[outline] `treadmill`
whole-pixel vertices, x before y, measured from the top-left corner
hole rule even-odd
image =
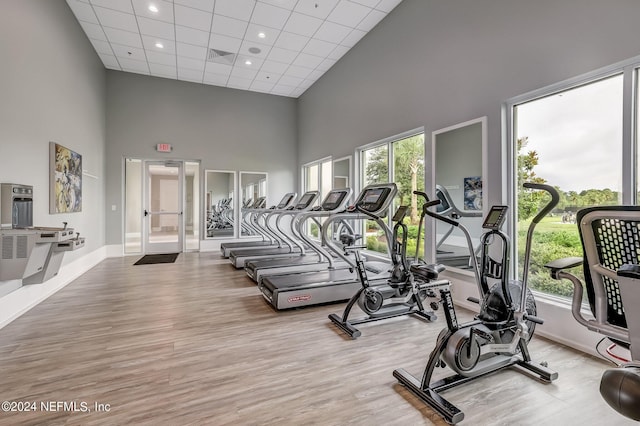
[[[304,230],[308,219],[314,220],[320,230],[322,225],[318,218],[326,217],[344,210],[352,194],[351,188],[333,189],[327,195],[320,206],[312,209],[308,212],[297,214],[296,219],[296,226],[297,236],[305,242],[313,252],[292,253],[291,257],[280,259],[262,259],[245,262],[245,270],[248,276],[258,284],[263,276],[286,274],[300,272],[322,270],[328,266],[327,262],[333,261],[333,256],[315,241],[310,238]]]
[[[284,217],[290,216],[294,216],[301,212],[309,210],[315,203],[319,195],[319,191],[307,191],[294,206],[290,206],[283,210],[275,209],[269,212],[263,220],[268,231],[279,238],[280,244],[276,247],[260,247],[245,249],[246,248],[233,249],[230,251],[229,258],[232,264],[237,268],[244,268],[246,260],[251,260],[284,257],[288,257],[293,253],[304,253],[305,247],[293,237],[282,231],[281,222]],[[270,223],[272,217],[276,217],[275,222],[275,228],[271,228]],[[291,217],[292,225],[296,217]]]
[[[320,271],[268,276],[262,278],[259,287],[264,297],[275,309],[280,310],[347,300],[361,287],[361,282],[355,270],[355,262],[326,237],[335,222],[346,220],[373,220],[370,216],[357,210],[353,207],[349,207],[346,211],[331,216],[324,224],[322,228],[322,238],[327,247],[346,262],[352,268],[338,269],[329,266]],[[397,193],[397,187],[395,183],[370,184],[362,190],[356,202],[360,209],[378,217],[376,222],[385,233],[388,244],[392,242],[392,233],[383,219],[387,214],[389,206]],[[374,262],[383,265],[375,271],[368,268],[367,275],[370,282],[382,280],[386,282],[390,277],[391,262]]]
[[[273,236],[267,232],[260,226],[258,221],[261,216],[266,212],[272,211],[274,209],[284,209],[292,205],[297,195],[296,193],[286,193],[277,206],[273,206],[269,209],[265,209],[265,197],[259,197],[251,208],[243,209],[242,214],[242,226],[250,229],[252,233],[263,236],[261,241],[239,241],[222,243],[220,247],[221,253],[224,258],[228,258],[231,250],[246,247],[258,247],[279,246],[279,241]]]

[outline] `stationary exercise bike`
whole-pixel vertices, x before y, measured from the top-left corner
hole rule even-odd
[[[428,207],[436,205],[441,202],[438,200],[425,203],[420,219],[414,263],[410,264],[406,256],[408,228],[404,221],[409,210],[408,206],[400,206],[395,213],[392,220],[395,224],[393,230],[393,238],[390,244],[392,265],[391,278],[383,283],[371,284],[368,279],[364,263],[360,255],[360,250],[367,247],[354,245],[356,238],[348,233],[340,236],[346,253],[354,252],[356,268],[362,286],[350,299],[341,317],[335,314],[328,315],[330,320],[353,339],[361,336],[361,332],[354,325],[405,315],[416,315],[428,321],[435,321],[437,318],[434,312],[425,310],[423,302],[429,296],[435,297],[435,289],[449,286],[448,280],[438,280],[438,273],[445,269],[442,265],[428,265],[418,263],[421,230]],[[349,316],[353,307],[356,303],[367,316],[359,319],[349,320]],[[385,227],[381,219],[356,205],[354,208],[370,217]],[[432,308],[438,308],[437,303],[433,303]]]
[[[450,424],[455,424],[463,420],[464,413],[440,394],[446,390],[499,370],[516,365],[527,370],[544,382],[555,380],[558,375],[543,364],[534,363],[531,359],[527,345],[532,336],[536,324],[542,324],[543,320],[537,317],[535,302],[527,284],[532,235],[536,224],[555,207],[559,199],[557,191],[549,185],[525,183],[526,188],[547,191],[551,196],[551,200],[533,219],[527,234],[522,282],[508,280],[509,260],[509,238],[500,230],[507,216],[507,206],[493,206],[483,223],[484,233],[481,237],[481,253],[479,263],[475,256],[471,256],[481,299],[468,299],[481,305],[480,312],[473,321],[463,324],[458,323],[450,291],[447,287],[440,290],[447,326],[439,335],[434,349],[430,355],[421,382],[403,369],[394,370],[394,376],[413,393],[424,401]],[[458,227],[464,234],[471,252],[473,252],[470,235],[465,227],[454,220],[429,211],[427,215]],[[432,376],[436,367],[449,367],[455,374],[432,383]],[[502,258],[490,257],[500,253]]]

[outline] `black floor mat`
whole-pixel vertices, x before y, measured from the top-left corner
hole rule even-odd
[[[133,264],[135,265],[155,264],[164,263],[174,263],[180,253],[170,253],[168,254],[160,254],[146,255]]]

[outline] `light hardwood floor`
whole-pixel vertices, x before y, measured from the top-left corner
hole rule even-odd
[[[174,264],[131,266],[137,258],[108,259],[0,331],[0,401],[53,401],[86,403],[92,412],[44,412],[0,413],[0,425],[39,424],[119,425],[124,424],[193,425],[442,425],[446,423],[393,379],[392,371],[401,366],[419,378],[438,333],[445,325],[442,316],[432,325],[411,317],[360,326],[364,335],[355,341],[343,337],[326,317],[329,313],[343,311],[343,303],[278,313],[263,301],[255,285],[216,253],[182,254]],[[606,363],[534,336],[531,346],[533,358],[547,361],[560,375],[554,384],[543,384],[515,370],[507,370],[446,392],[446,396],[466,413],[463,425],[634,425],[611,410],[599,396],[598,384]],[[108,412],[94,412],[95,402],[111,406]]]

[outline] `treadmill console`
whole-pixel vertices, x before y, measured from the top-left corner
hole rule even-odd
[[[483,223],[482,228],[496,231],[500,230],[506,218],[508,206],[492,206],[490,211],[485,219]]]
[[[375,187],[365,190],[361,195],[361,196],[356,203],[361,210],[365,210],[369,212],[376,212],[381,209],[388,197],[391,192],[391,188],[385,187]]]
[[[405,218],[408,213],[410,209],[409,206],[399,206],[394,215],[392,219],[393,222],[400,222]]]
[[[266,198],[264,197],[259,197],[254,203],[251,207],[252,208],[258,209],[259,208],[264,208],[266,204]]]
[[[276,208],[281,210],[286,208],[291,202],[295,195],[294,193],[287,193],[276,207]]]
[[[348,191],[344,190],[338,190],[336,191],[331,191],[327,196],[322,204],[322,210],[327,211],[332,211],[337,209],[341,205],[345,198],[348,194]]]
[[[295,206],[296,211],[297,210],[302,210],[308,208],[311,203],[316,199],[317,192],[313,191],[314,192],[309,192],[305,193]]]

